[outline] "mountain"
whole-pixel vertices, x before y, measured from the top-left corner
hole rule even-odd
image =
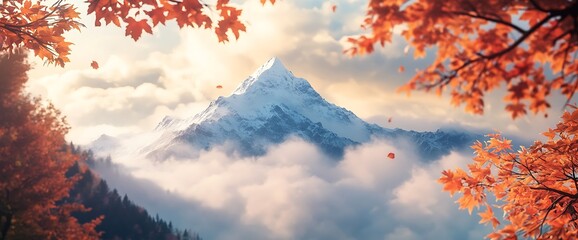
[[[69,178],[76,178],[75,182],[69,193],[69,196],[61,201],[63,203],[80,203],[85,207],[91,209],[88,211],[76,212],[72,215],[81,223],[88,223],[97,218],[101,218],[101,222],[96,226],[96,230],[101,233],[100,239],[129,239],[172,240],[201,240],[198,234],[188,229],[182,230],[174,228],[171,223],[161,219],[158,215],[154,217],[149,214],[147,210],[137,205],[129,199],[127,195],[121,196],[115,188],[111,190],[105,180],[100,178],[91,170],[97,162],[102,162],[106,164],[110,164],[110,159],[106,160],[95,157],[91,151],[86,151],[74,146],[72,142],[68,148],[71,152],[79,157],[79,160],[67,171],[66,176]]]
[[[114,149],[120,147],[121,143],[120,145],[119,139],[116,138],[105,134],[102,134],[100,137],[93,141],[90,145],[90,149],[93,151],[97,152],[101,152],[106,151],[110,149]]]
[[[326,154],[337,159],[343,156],[345,148],[367,142],[374,138],[404,138],[417,144],[420,154],[428,158],[436,158],[455,149],[462,149],[479,136],[473,134],[451,131],[421,132],[407,131],[400,129],[388,129],[364,121],[348,110],[327,101],[314,90],[307,80],[294,76],[282,63],[278,58],[272,58],[259,68],[239,85],[229,97],[220,97],[211,103],[204,111],[189,118],[181,119],[166,117],[157,125],[153,134],[157,138],[141,150],[151,158],[160,160],[172,157],[191,157],[200,149],[207,150],[224,144],[228,153],[243,156],[256,156],[265,154],[268,147],[281,143],[291,137],[298,137],[316,145]],[[113,145],[114,141],[104,136],[99,141],[106,145]],[[92,147],[102,147],[100,143]]]
[[[389,138],[400,137],[406,138],[411,142],[416,143],[421,155],[436,157],[447,153],[453,149],[460,149],[469,145],[478,136],[452,131],[420,132],[386,129],[374,124],[367,123],[348,110],[330,103],[320,96],[305,79],[295,77],[291,71],[287,70],[278,58],[272,58],[253,73],[228,97],[220,97],[202,112],[190,118],[180,120],[167,117],[156,127],[156,131],[163,133],[160,139],[149,146],[149,155],[161,159],[182,153],[182,147],[177,147],[183,143],[196,148],[207,149],[226,142],[234,145],[230,148],[242,155],[263,155],[269,145],[281,143],[291,136],[297,136],[316,145],[324,152],[333,157],[341,157],[346,147],[369,141],[372,136]]]

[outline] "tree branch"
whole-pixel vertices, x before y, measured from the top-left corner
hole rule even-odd
[[[555,16],[551,14],[550,14],[540,21],[533,26],[527,31],[511,45],[504,49],[495,53],[489,55],[485,55],[480,53],[478,53],[479,56],[486,59],[492,59],[500,56],[514,49],[515,48],[531,35],[538,29],[552,18]]]
[[[450,13],[460,15],[468,16],[474,18],[481,19],[504,25],[510,27],[523,34],[524,33],[527,31],[518,26],[512,23],[506,21],[502,19],[491,18],[491,17],[481,15],[476,12],[476,14],[475,15],[467,12],[454,11],[452,12],[448,12]]]
[[[542,183],[541,185],[545,187],[529,187],[530,189],[537,190],[541,190],[554,192],[567,197],[574,199],[576,199],[578,196],[575,195],[577,194],[572,194],[556,189],[545,186]]]
[[[557,203],[562,200],[565,196],[560,196],[549,206],[547,211],[539,226],[540,230],[540,235],[539,233],[538,239],[542,236],[543,232],[543,227],[546,219],[549,214],[554,208]]]
[[[534,6],[536,10],[538,10],[542,12],[547,12],[549,11],[545,9],[540,6],[536,1],[537,0],[530,0],[530,3]]]

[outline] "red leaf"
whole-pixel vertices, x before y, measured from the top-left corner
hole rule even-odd
[[[395,154],[391,152],[387,155],[388,158],[393,159],[395,158]]]
[[[336,12],[337,5],[336,7],[336,5],[332,5],[331,10],[332,8],[332,12]]]
[[[99,66],[98,62],[94,61],[92,61],[90,65],[93,69],[98,69],[99,67]]]
[[[143,30],[148,33],[152,35],[152,29],[150,25],[148,24],[146,19],[145,19],[138,21],[131,17],[130,16],[127,20],[126,32],[125,33],[126,36],[130,36],[136,41],[140,38]]]
[[[223,88],[222,85],[217,85],[216,88],[218,89],[222,89]]]

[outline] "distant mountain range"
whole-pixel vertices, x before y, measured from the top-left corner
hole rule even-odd
[[[173,157],[180,158],[194,157],[198,150],[207,150],[217,146],[226,146],[225,150],[230,154],[236,154],[240,156],[257,156],[265,154],[268,148],[281,143],[291,137],[298,137],[313,144],[326,154],[336,159],[342,158],[346,148],[364,143],[376,138],[390,139],[394,145],[402,141],[414,143],[417,152],[423,159],[435,159],[454,150],[463,150],[470,146],[475,139],[481,139],[482,135],[464,131],[450,130],[438,130],[434,132],[420,132],[386,128],[365,122],[350,111],[327,101],[314,90],[307,80],[294,76],[292,72],[286,69],[278,58],[272,58],[253,73],[228,97],[220,97],[211,103],[204,111],[186,119],[178,119],[167,116],[161,121],[150,135],[155,137],[143,145],[140,150],[150,158],[161,160]],[[117,139],[107,136],[103,136],[91,144],[91,148],[98,152],[113,149],[120,146]]]

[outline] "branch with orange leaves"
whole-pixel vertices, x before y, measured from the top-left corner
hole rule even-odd
[[[471,212],[473,208],[485,207],[486,211],[479,214],[483,219],[479,223],[492,222],[494,229],[487,237],[491,239],[505,239],[517,236],[522,236],[526,238],[549,239],[574,239],[578,238],[578,232],[573,230],[577,228],[578,212],[578,109],[574,106],[570,106],[573,111],[564,113],[561,121],[554,129],[550,129],[543,134],[549,139],[545,142],[537,141],[528,148],[522,147],[518,152],[512,152],[511,141],[504,138],[499,134],[490,135],[490,139],[483,144],[479,142],[472,146],[475,152],[474,162],[468,165],[468,171],[460,169],[443,171],[439,181],[450,194],[461,193],[457,201],[461,208],[466,208]],[[492,206],[489,205],[486,194],[494,195],[499,204],[493,207],[502,209],[505,213],[504,217],[506,221],[501,229],[496,228],[500,224],[493,214]]]
[[[214,7],[200,0],[159,0],[137,1],[111,0],[87,0],[88,6],[88,14],[95,14],[95,26],[101,26],[103,21],[105,25],[113,24],[117,27],[126,29],[124,34],[138,41],[144,32],[153,34],[153,28],[159,24],[164,24],[169,21],[175,21],[180,28],[188,26],[192,27],[212,29],[220,42],[228,42],[230,33],[238,40],[241,32],[246,31],[245,26],[240,18],[242,10],[236,7],[227,0],[217,0]],[[69,60],[70,48],[71,42],[67,42],[63,34],[73,29],[80,30],[84,25],[79,22],[81,16],[76,10],[75,5],[63,0],[56,0],[52,5],[48,5],[43,1],[21,0],[5,0],[0,6],[0,51],[11,51],[23,47],[34,51],[35,55],[49,63],[64,66]],[[274,4],[276,0],[260,0],[263,5],[268,1]],[[213,7],[218,14],[213,14]]]
[[[14,1],[5,1],[0,9],[0,34],[1,38],[0,50],[5,51],[13,51],[21,47],[25,47],[34,51],[35,55],[51,63],[62,66],[69,61],[67,56],[70,52],[69,45],[72,43],[64,41],[63,33],[72,29],[80,29],[83,25],[77,21],[79,16],[72,4],[63,4],[64,0],[59,0],[48,6],[40,2],[33,3],[29,0],[16,0]]]
[[[354,55],[373,53],[375,44],[383,45],[391,41],[394,35],[394,28],[400,27],[404,29],[401,34],[415,50],[414,57],[424,57],[426,48],[436,47],[437,54],[431,65],[415,74],[399,91],[409,93],[415,90],[435,90],[440,95],[447,89],[451,90],[452,104],[457,105],[465,104],[467,113],[484,114],[484,95],[506,83],[508,95],[503,100],[507,102],[506,110],[515,118],[527,114],[527,108],[535,113],[545,112],[551,106],[547,100],[553,90],[559,90],[566,96],[568,104],[578,89],[578,62],[576,58],[578,51],[578,1],[557,1],[535,0],[529,2],[517,1],[482,1],[462,0],[454,1],[432,0],[404,1],[390,0],[370,0],[369,7],[363,27],[372,30],[370,34],[348,39],[353,46],[345,52]],[[548,68],[552,72],[561,74],[553,76],[546,74]]]

